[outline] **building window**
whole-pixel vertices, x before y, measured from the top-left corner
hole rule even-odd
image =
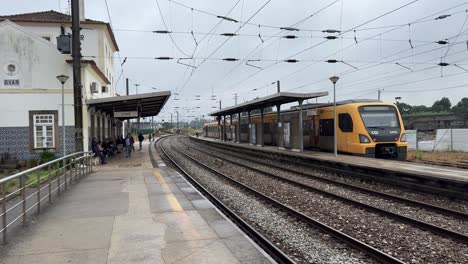
[[[344,114],[339,114],[339,128],[340,128],[342,132],[353,132],[353,122],[351,116],[347,113],[342,113]]]
[[[55,148],[55,129],[54,114],[33,114],[33,122],[34,144],[34,149],[46,149]]]
[[[102,93],[107,93],[108,91],[108,90],[107,86],[103,86],[101,87],[102,89]]]

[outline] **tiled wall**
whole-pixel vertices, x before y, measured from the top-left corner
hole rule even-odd
[[[10,158],[19,160],[38,159],[38,154],[30,151],[29,138],[29,127],[4,127],[0,129],[0,155],[6,152],[10,153]],[[66,126],[65,130],[66,136],[67,154],[74,152],[75,147],[74,126]],[[58,154],[56,155],[61,155],[62,130],[60,125],[58,128],[59,132],[59,142],[56,142],[57,150]]]

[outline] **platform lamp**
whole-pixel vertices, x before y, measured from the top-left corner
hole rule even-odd
[[[398,101],[402,99],[402,97],[395,97],[395,104],[398,105]]]
[[[64,85],[69,78],[69,76],[63,75],[58,75],[60,76],[56,76],[56,77],[60,82],[62,85],[62,138],[63,156],[67,155],[66,154],[66,145],[65,136],[66,138],[65,129],[65,116],[64,97]]]
[[[337,137],[336,128],[337,124],[336,117],[336,84],[339,79],[339,77],[335,76],[330,77],[330,79],[333,84],[333,100],[334,104],[333,111],[334,118],[332,119],[334,120],[333,122],[334,130],[333,128],[334,134],[334,156],[337,157]]]

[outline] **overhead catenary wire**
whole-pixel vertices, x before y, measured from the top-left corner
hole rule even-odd
[[[240,31],[245,25],[245,23],[249,22],[252,19],[261,11],[272,1],[270,0],[268,0],[253,14],[247,19],[247,21],[242,24],[234,33],[236,33]],[[201,66],[203,64],[212,56],[226,44],[231,38],[228,38],[218,46],[214,51],[209,54],[207,58],[202,60],[197,66],[197,68]],[[183,90],[186,86],[188,84],[188,80],[184,85],[180,90]]]
[[[339,35],[342,35],[348,32],[350,32],[360,27],[368,24],[379,19],[395,12],[414,3],[420,1],[418,0],[414,0],[410,2],[393,9],[383,14],[371,19],[349,29],[339,33]],[[316,44],[308,47],[285,58],[284,60],[290,59],[294,57],[310,50],[325,43],[330,40],[326,40]],[[255,73],[250,75],[242,80],[229,87],[228,89],[232,89],[237,86],[264,70],[278,64],[276,62],[260,70]]]
[[[166,30],[167,31],[169,31],[169,29],[165,21],[164,16],[159,4],[159,0],[155,0],[161,19]],[[181,49],[175,41],[170,33],[168,34],[171,41],[176,49],[184,55],[186,56],[190,56]]]

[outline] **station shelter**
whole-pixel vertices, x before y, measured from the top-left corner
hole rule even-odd
[[[277,146],[280,148],[286,148],[302,152],[304,149],[304,122],[303,118],[304,114],[302,106],[305,100],[312,99],[328,95],[329,92],[303,93],[280,92],[264,97],[255,99],[244,103],[229,107],[211,113],[208,115],[215,117],[218,123],[217,130],[217,138],[222,141],[231,141],[239,143],[248,143],[252,145],[264,146],[265,145]],[[281,115],[281,106],[286,104],[298,102],[297,114],[289,115]],[[275,115],[272,108],[276,108],[276,113]]]

